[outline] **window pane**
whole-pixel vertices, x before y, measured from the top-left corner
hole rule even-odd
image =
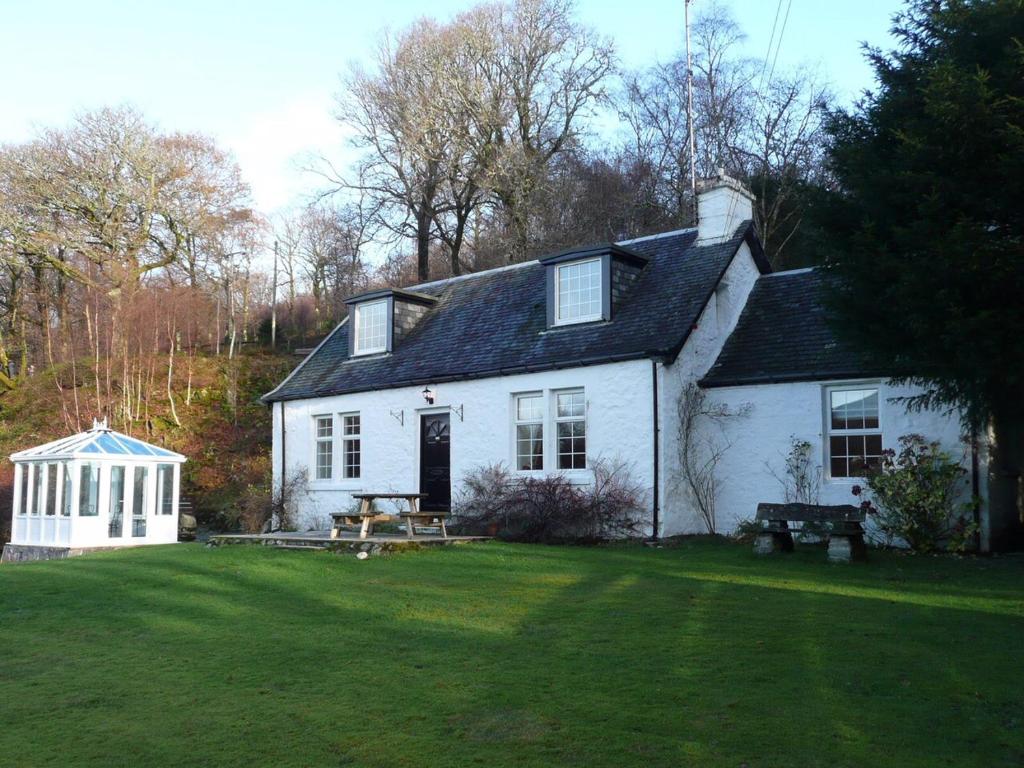
[[[79,516],[98,516],[99,477],[100,467],[95,463],[83,463],[80,468],[79,505]]]
[[[355,308],[356,318],[356,352],[363,352],[383,350],[386,346],[387,303],[383,301],[360,305]]]
[[[361,453],[361,441],[358,439],[346,439],[344,445],[344,477],[351,479],[360,477]]]
[[[558,394],[557,399],[557,417],[584,417],[585,407],[584,393],[580,392]]]
[[[23,464],[18,467],[18,470],[21,474],[21,492],[19,513],[22,515],[28,514],[29,494],[29,464]]]
[[[173,514],[173,465],[167,464],[158,465],[158,472],[159,512],[163,515],[169,515]]]
[[[830,462],[830,473],[832,478],[843,478],[849,476],[846,459],[833,456]]]
[[[538,420],[543,419],[543,398],[539,395],[530,395],[517,397],[517,420],[523,421]]]
[[[59,465],[55,463],[51,463],[47,465],[47,473],[46,516],[55,516],[58,511],[57,505],[58,501],[57,496],[58,469]]]
[[[517,451],[517,470],[543,470],[543,424],[537,424],[518,425],[516,433]]]
[[[333,443],[329,440],[317,441],[316,450],[316,479],[330,479],[332,475],[333,455]]]
[[[557,424],[557,437],[558,469],[582,469],[586,467],[586,459],[585,422],[581,419],[571,421],[562,421]]]
[[[315,448],[315,461],[314,475],[317,480],[331,479],[333,475],[333,428],[334,420],[332,416],[317,416],[315,420],[317,441]]]
[[[146,533],[146,518],[148,510],[148,467],[134,467],[134,473],[132,519],[132,537],[144,537]]]
[[[34,487],[33,506],[32,513],[36,515],[43,513],[42,507],[44,499],[44,488],[43,484],[44,476],[44,465],[40,464],[36,464],[33,468],[34,472]]]
[[[347,415],[343,417],[343,435],[358,435],[360,431],[360,417],[357,413],[356,415]]]
[[[563,265],[557,268],[558,296],[558,321],[568,321],[599,318],[602,311],[601,286],[601,262],[596,260],[573,264]]]
[[[71,515],[71,511],[73,499],[73,491],[72,484],[73,480],[71,466],[67,463],[62,463],[62,470],[63,483],[62,496],[62,504],[61,515],[67,517]]]
[[[125,482],[125,466],[111,466],[111,472],[110,487],[108,536],[112,538],[119,538],[122,534]]]

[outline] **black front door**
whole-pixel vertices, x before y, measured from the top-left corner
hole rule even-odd
[[[450,415],[446,413],[421,415],[420,478],[420,492],[428,495],[422,501],[420,508],[431,511],[450,511],[451,495],[450,464]]]

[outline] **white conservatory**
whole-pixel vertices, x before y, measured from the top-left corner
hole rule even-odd
[[[186,457],[109,429],[105,422],[94,422],[93,428],[85,432],[12,454],[15,472],[11,546],[71,550],[171,543],[178,540],[180,469]]]

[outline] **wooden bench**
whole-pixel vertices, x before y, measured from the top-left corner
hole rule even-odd
[[[762,530],[755,539],[754,550],[757,554],[792,551],[794,546],[791,529],[788,524],[794,522],[819,524],[825,527],[828,540],[828,559],[834,562],[847,562],[853,559],[866,560],[866,547],[864,541],[862,523],[866,520],[865,510],[853,505],[837,505],[831,506],[796,503],[777,504],[759,503],[757,509],[756,520],[763,523]]]
[[[418,502],[427,495],[419,493],[359,493],[351,495],[360,501],[359,511],[355,513],[348,512],[332,513],[333,523],[330,536],[333,540],[339,537],[342,525],[360,525],[360,539],[364,539],[373,534],[375,522],[395,522],[395,515],[377,513],[373,508],[374,501],[378,499],[404,500],[408,506],[408,511],[399,513],[397,519],[405,523],[408,538],[414,538],[416,526],[432,525],[430,521],[438,520],[443,536],[447,538],[444,513],[420,511]]]

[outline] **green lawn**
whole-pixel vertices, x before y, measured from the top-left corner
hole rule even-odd
[[[1024,558],[961,560],[873,553],[867,565],[830,566],[817,548],[780,559],[756,559],[745,546],[693,541],[664,551],[631,546],[589,549],[477,544],[361,561],[332,554],[184,545],[104,553],[66,561],[0,567],[0,765],[103,766],[692,766],[1021,766],[1024,758]]]

